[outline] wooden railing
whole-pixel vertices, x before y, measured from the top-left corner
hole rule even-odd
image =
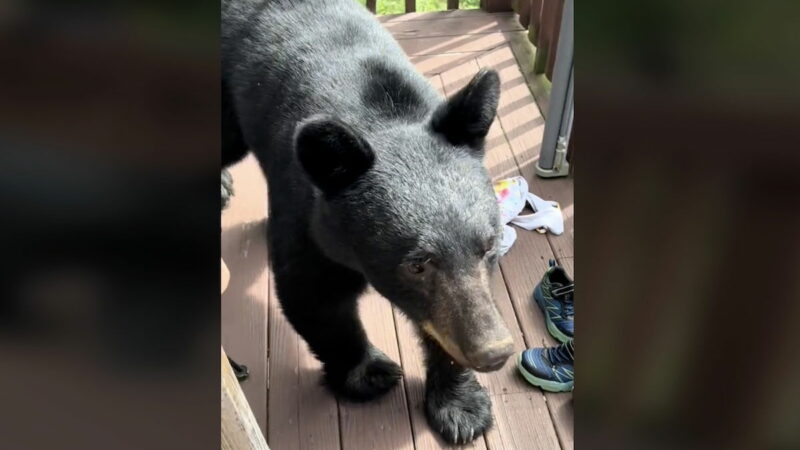
[[[511,6],[512,0],[480,0],[480,8],[488,12],[511,11]],[[405,13],[416,12],[416,0],[405,0]],[[455,10],[459,9],[459,0],[447,0],[447,10]],[[366,6],[371,12],[375,13],[377,9],[377,0],[366,0]]]
[[[575,149],[571,147],[574,112],[574,0],[513,0],[512,7],[519,15],[519,22],[529,31],[513,35],[510,42],[528,84],[546,121],[539,157],[535,170],[536,174],[542,177],[556,177],[568,175],[571,169],[568,163]]]
[[[519,19],[522,26],[528,29],[528,38],[536,48],[534,67],[535,73],[544,73],[548,80],[552,81],[557,48],[564,4],[564,0],[513,0],[512,4],[513,8],[519,15]]]
[[[405,0],[405,13],[416,12],[416,0]],[[366,3],[367,8],[372,12],[375,13],[377,9],[377,0],[367,0]],[[455,9],[459,9],[459,0],[447,0],[447,9],[450,10]]]

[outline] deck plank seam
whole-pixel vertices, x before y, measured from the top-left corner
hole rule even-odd
[[[432,57],[448,55],[465,55],[466,57],[473,56],[478,66],[477,59],[502,47],[502,46],[507,44],[503,43],[497,45],[497,46],[482,50],[465,52],[465,51],[448,52],[424,54],[409,55],[409,58],[414,57]],[[441,76],[442,73],[452,69],[452,66],[444,69],[436,68],[437,72],[432,71],[430,72],[422,73],[425,77],[436,76]],[[465,60],[462,64],[467,62]]]
[[[266,270],[268,271],[267,278],[266,307],[265,330],[264,334],[266,343],[266,374],[265,378],[266,388],[266,400],[265,398],[266,415],[264,434],[265,441],[268,442],[269,436],[269,421],[270,417],[269,412],[269,403],[271,391],[270,388],[270,382],[271,378],[270,374],[271,370],[270,357],[270,341],[269,343],[271,311],[272,300],[271,289],[273,281],[273,276],[270,268],[269,267],[269,254],[267,250],[267,266]]]
[[[514,17],[515,13],[512,11],[507,12],[487,13],[482,12],[480,9],[463,9],[462,11],[474,11],[468,15],[454,15],[445,11],[428,12],[430,15],[419,18],[413,18],[406,20],[392,20],[408,14],[410,13],[400,13],[381,16],[387,19],[378,19],[380,23],[384,26],[388,24],[416,22],[426,22],[461,19],[470,15],[487,18],[494,17]]]
[[[337,421],[339,430],[338,437],[339,445],[339,449],[341,450],[345,449],[343,439],[344,441],[344,432],[342,424],[341,406],[338,398],[336,398]]]
[[[407,55],[410,59],[412,57],[435,56],[457,54],[467,54],[471,53],[475,54],[476,58],[496,50],[508,44],[504,42],[496,45],[496,46],[481,50],[471,51],[459,51],[449,52],[447,51],[435,53],[419,53]]]
[[[402,37],[392,36],[398,41],[404,41],[416,39],[430,39],[450,37],[477,36],[482,36],[496,34],[503,34],[505,31],[490,31],[486,32],[465,33],[457,34],[440,35],[424,36],[418,36]],[[510,30],[509,32],[518,31],[516,30]],[[506,37],[503,36],[505,41]],[[414,55],[408,55],[411,56],[416,56]]]

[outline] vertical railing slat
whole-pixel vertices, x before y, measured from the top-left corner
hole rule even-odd
[[[373,14],[376,13],[376,1],[378,0],[366,0],[366,6]]]
[[[459,9],[459,0],[448,0],[447,3],[447,8],[448,10]]]
[[[528,28],[530,20],[531,7],[532,1],[530,0],[515,0],[512,6],[519,16],[519,22],[524,28]]]
[[[485,11],[490,13],[497,12],[512,11],[512,0],[480,0],[480,8]]]
[[[405,11],[406,13],[415,12],[416,10],[416,0],[405,0]]]
[[[533,44],[538,46],[542,17],[542,10],[543,0],[530,0],[530,9],[528,27],[528,35],[529,39]]]
[[[556,8],[553,12],[553,30],[549,44],[548,55],[545,72],[547,78],[552,81],[553,77],[553,70],[556,58],[563,12],[564,8],[564,0],[550,0],[556,4]]]
[[[556,49],[552,46],[553,41],[557,40],[557,29],[559,28],[563,7],[563,0],[547,0],[542,3],[540,31],[535,34],[536,38],[535,44],[537,48],[534,66],[535,73],[545,73],[549,66],[552,72],[551,61],[556,56],[550,52]]]

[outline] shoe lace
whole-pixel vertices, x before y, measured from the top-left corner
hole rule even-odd
[[[570,364],[574,362],[574,349],[572,341],[553,347],[545,348],[544,352],[547,359],[549,361],[553,364],[562,364],[566,363]]]
[[[562,317],[574,317],[574,300],[573,296],[574,290],[574,282],[566,285],[560,286],[551,290],[551,292],[555,297],[559,297],[563,296],[562,309]]]

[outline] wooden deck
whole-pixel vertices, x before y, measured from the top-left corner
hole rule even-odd
[[[320,366],[282,315],[272,286],[264,234],[267,215],[266,185],[257,163],[251,156],[231,169],[236,193],[222,219],[222,255],[231,272],[230,284],[222,299],[222,341],[229,356],[249,366],[252,376],[241,384],[271,449],[432,449],[446,447],[428,427],[423,411],[424,371],[421,354],[410,324],[373,290],[360,301],[361,315],[371,341],[405,368],[403,383],[379,401],[366,404],[339,402],[320,385]],[[496,301],[514,337],[517,349],[556,343],[547,333],[541,313],[531,302],[532,289],[553,256],[572,273],[574,215],[572,179],[542,180],[533,173],[545,125],[508,43],[523,30],[512,13],[489,14],[481,11],[455,11],[436,13],[417,13],[381,17],[381,21],[394,34],[415,65],[446,96],[465,85],[482,66],[498,69],[503,84],[498,114],[487,141],[486,165],[495,180],[522,174],[536,195],[560,202],[566,219],[566,232],[560,236],[544,235],[519,229],[515,246],[502,259],[493,286]],[[492,396],[495,426],[468,447],[483,449],[573,449],[573,395],[545,393],[521,380],[514,364],[510,361],[499,371],[478,376]]]

